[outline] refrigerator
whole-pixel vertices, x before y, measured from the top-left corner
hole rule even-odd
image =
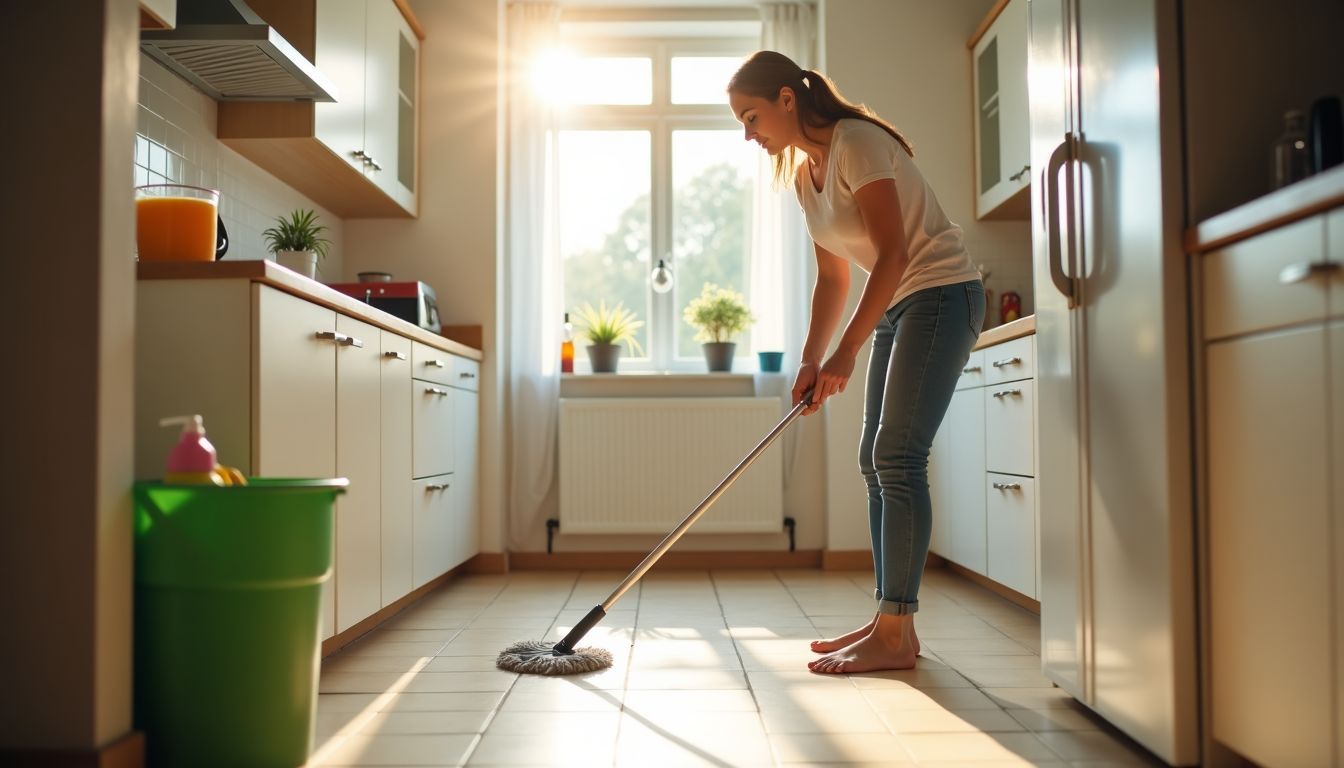
[[[1041,658],[1046,677],[1171,765],[1195,765],[1199,758],[1190,332],[1187,268],[1182,246],[1183,209],[1179,9],[1175,0],[1030,0],[1029,109],[1033,181],[1031,225],[1037,325]]]

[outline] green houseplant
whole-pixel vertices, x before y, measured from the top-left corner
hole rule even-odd
[[[277,217],[275,226],[267,229],[262,233],[268,244],[268,250],[274,254],[279,263],[314,280],[318,258],[325,258],[331,243],[323,235],[327,227],[316,223],[316,216],[313,210],[294,210],[289,217]]]
[[[697,329],[696,340],[701,341],[709,371],[731,371],[736,345],[731,339],[755,321],[741,294],[728,288],[722,288],[712,283],[705,283],[700,296],[690,301],[684,311],[683,318]]]
[[[623,302],[618,302],[613,308],[608,308],[604,301],[600,301],[598,308],[594,309],[590,302],[578,307],[577,313],[580,324],[580,333],[589,339],[587,350],[593,372],[615,372],[623,342],[633,354],[644,354],[635,332],[644,325],[643,321],[637,320],[634,312],[623,307]]]

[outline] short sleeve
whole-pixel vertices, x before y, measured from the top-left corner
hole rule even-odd
[[[866,121],[860,122],[845,134],[843,144],[837,148],[838,160],[837,169],[846,186],[853,192],[874,181],[897,178],[897,168],[901,161],[902,151],[897,141],[881,127]]]

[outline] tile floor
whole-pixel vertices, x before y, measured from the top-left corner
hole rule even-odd
[[[626,574],[606,572],[534,572],[464,577],[448,584],[323,664],[317,719],[317,745],[310,766],[395,765],[754,766],[831,764],[899,766],[1021,765],[1096,766],[1157,764],[1145,753],[1052,685],[1039,673],[1039,618],[947,571],[929,571],[923,584],[918,626],[924,651],[915,670],[843,676],[820,676],[806,670],[807,640],[846,632],[871,618],[871,574],[794,570],[653,572],[627,594],[582,643],[611,649],[616,665],[602,672],[570,677],[521,676],[494,668],[498,650],[519,639],[558,639],[593,606],[604,600]]]

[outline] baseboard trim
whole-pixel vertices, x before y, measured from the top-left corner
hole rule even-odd
[[[873,570],[872,551],[865,548],[865,550],[824,550],[822,554],[822,569],[827,571],[842,570]]]
[[[667,552],[651,570],[722,570],[780,568],[817,568],[822,559],[820,550],[802,550],[791,552],[761,551],[701,551]],[[556,552],[551,554],[540,552],[509,552],[508,557],[509,568],[516,571],[574,570],[630,570],[643,561],[648,552]]]
[[[465,572],[473,574],[504,574],[509,572],[510,568],[509,552],[480,552],[465,564]]]
[[[87,751],[55,750],[24,750],[0,748],[0,765],[22,768],[142,768],[145,764],[145,746],[143,733],[133,731],[98,749]]]
[[[936,567],[944,568],[1002,597],[1027,610],[1039,615],[1041,610],[1039,601],[1031,598],[985,576],[940,556],[930,552],[925,568]]]

